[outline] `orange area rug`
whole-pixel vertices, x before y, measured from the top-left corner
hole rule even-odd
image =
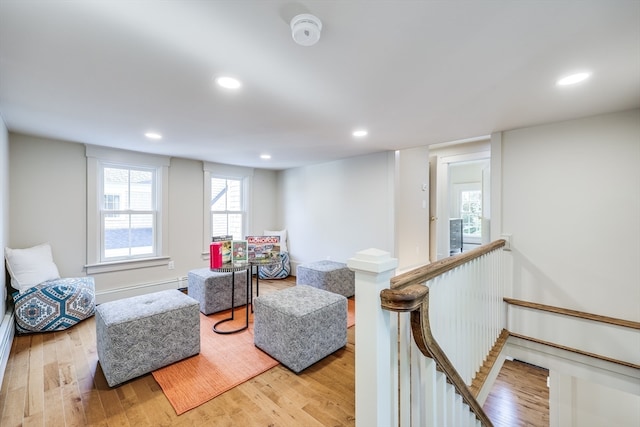
[[[215,333],[212,329],[214,323],[229,316],[229,310],[207,316],[200,313],[201,350],[199,354],[154,371],[152,375],[161,387],[165,395],[179,415],[208,401],[242,383],[278,365],[280,363],[255,346],[253,340],[253,318],[251,313],[249,328],[237,333],[225,335]],[[245,307],[235,309],[234,320],[219,325],[218,329],[229,330],[242,326],[245,321]],[[348,327],[355,325],[355,304],[352,297],[348,302]]]

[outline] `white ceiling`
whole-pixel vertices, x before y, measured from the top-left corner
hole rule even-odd
[[[244,166],[281,169],[369,153],[472,138],[503,130],[640,107],[640,0],[522,1],[409,1],[250,1],[0,0],[0,113],[10,131],[80,142]],[[312,13],[323,21],[322,39],[315,46],[303,47],[293,43],[288,22],[298,13]],[[591,80],[575,87],[556,88],[556,78],[581,69],[592,72]],[[241,90],[232,93],[215,88],[211,78],[221,74],[232,74],[244,82]],[[160,142],[150,142],[142,135],[152,129],[165,135]],[[367,137],[357,141],[350,132],[361,125],[370,131]],[[261,153],[272,154],[272,160],[260,160]]]

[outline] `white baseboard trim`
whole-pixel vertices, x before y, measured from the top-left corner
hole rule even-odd
[[[98,304],[129,297],[147,294],[163,290],[174,289],[178,289],[187,286],[187,277],[182,277],[165,281],[141,284],[117,288],[110,289],[102,291],[96,291],[96,304]]]
[[[295,276],[297,276],[297,269],[298,265],[302,264],[304,264],[294,260],[290,260],[290,262],[291,270],[290,275]]]
[[[5,313],[2,319],[2,323],[0,323],[0,385],[2,384],[12,345],[13,340],[15,333],[14,313],[12,308]]]

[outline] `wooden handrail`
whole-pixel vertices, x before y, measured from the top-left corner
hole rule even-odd
[[[568,316],[617,326],[640,330],[640,322],[610,317],[569,309],[537,303],[505,297],[502,299],[507,303],[516,306]],[[608,357],[566,346],[511,332],[508,332],[510,336],[556,348],[623,366],[627,366],[636,369],[640,369],[640,365],[625,361]]]
[[[415,284],[422,284],[434,278],[495,250],[504,247],[506,243],[504,239],[500,239],[472,250],[455,256],[445,258],[430,264],[415,269],[399,275],[392,278],[390,286],[393,289],[401,288]]]
[[[633,363],[611,358],[597,354],[588,352],[547,341],[511,332],[508,333],[512,337],[517,338],[555,348],[596,359],[635,369],[640,369],[640,365],[635,364]]]
[[[431,331],[429,319],[429,289],[424,283],[453,269],[500,248],[504,247],[506,241],[501,239],[468,252],[441,260],[428,265],[397,276],[391,279],[390,288],[382,290],[380,294],[382,309],[398,312],[410,312],[412,334],[417,346],[424,355],[433,359],[441,370],[483,426],[492,427],[493,425],[472,392],[437,342]]]
[[[506,297],[502,299],[509,304],[538,310],[550,312],[583,319],[590,320],[633,329],[640,330],[640,322],[604,316],[580,311],[531,302]]]

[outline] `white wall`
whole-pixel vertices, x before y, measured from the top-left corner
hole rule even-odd
[[[4,249],[9,237],[9,147],[8,132],[1,116],[0,117],[0,248],[3,254],[3,259],[0,277],[0,384],[2,384],[3,378],[11,347],[15,329],[12,313],[7,310],[8,306],[6,302],[8,297],[7,293],[6,272],[4,260]]]
[[[511,234],[511,294],[514,298],[633,321],[640,321],[640,160],[640,109],[624,112],[503,132],[495,135],[492,147],[492,180],[494,235]],[[552,370],[551,395],[551,426],[594,425],[605,419],[607,425],[636,425],[639,418],[637,403],[640,394],[636,369],[571,354],[556,356],[557,350],[544,346],[536,352],[526,342],[524,350],[509,346],[511,356]],[[511,308],[507,327],[510,331],[604,356],[637,364],[640,351],[640,332],[628,328],[608,327],[531,310]],[[606,407],[594,406],[592,399],[606,399]],[[607,418],[616,413],[616,421]]]
[[[86,263],[86,177],[86,160],[84,144],[55,140],[20,134],[10,133],[9,138],[11,236],[7,246],[21,248],[48,241],[52,246],[54,259],[62,276],[85,276],[84,267]],[[169,254],[176,268],[171,271],[165,266],[95,274],[97,301],[101,302],[156,290],[186,286],[186,282],[178,280],[186,277],[189,270],[208,266],[208,261],[203,255],[203,165],[201,161],[172,157],[169,172]],[[276,172],[255,170],[253,180],[254,188],[251,201],[257,211],[248,213],[260,230],[276,221],[276,199],[268,196],[276,193]]]
[[[292,260],[292,271],[298,263],[330,259],[344,263],[362,249],[375,248],[394,253],[393,241],[394,231],[393,209],[394,191],[394,156],[391,151],[321,164],[282,171],[279,178],[281,204],[283,208],[281,225],[289,230],[289,248]]]
[[[556,411],[550,411],[550,425],[560,427],[564,426],[595,427],[624,427],[640,425],[640,396],[625,392],[567,375],[558,375],[558,392],[550,396],[550,410],[552,406]]]
[[[640,139],[640,109],[632,111],[503,132],[501,148],[501,182],[495,185],[502,186],[501,233],[512,233],[513,282],[512,297],[520,299],[640,322]]]
[[[279,214],[280,210],[279,203],[279,198],[276,194],[278,186],[278,172],[270,170],[255,169],[252,181],[252,192],[250,205],[252,206],[250,225],[247,235],[260,235],[266,230],[279,230],[285,228],[281,222]]]
[[[10,171],[10,206],[11,232],[7,246],[14,248],[24,248],[46,242],[51,242],[54,259],[61,274],[67,277],[85,276],[83,268],[86,262],[86,162],[84,145],[10,133],[9,137]]]
[[[429,151],[427,147],[420,147],[411,149],[396,151],[395,222],[395,238],[396,256],[398,260],[398,270],[402,271],[418,267],[429,263]]]

